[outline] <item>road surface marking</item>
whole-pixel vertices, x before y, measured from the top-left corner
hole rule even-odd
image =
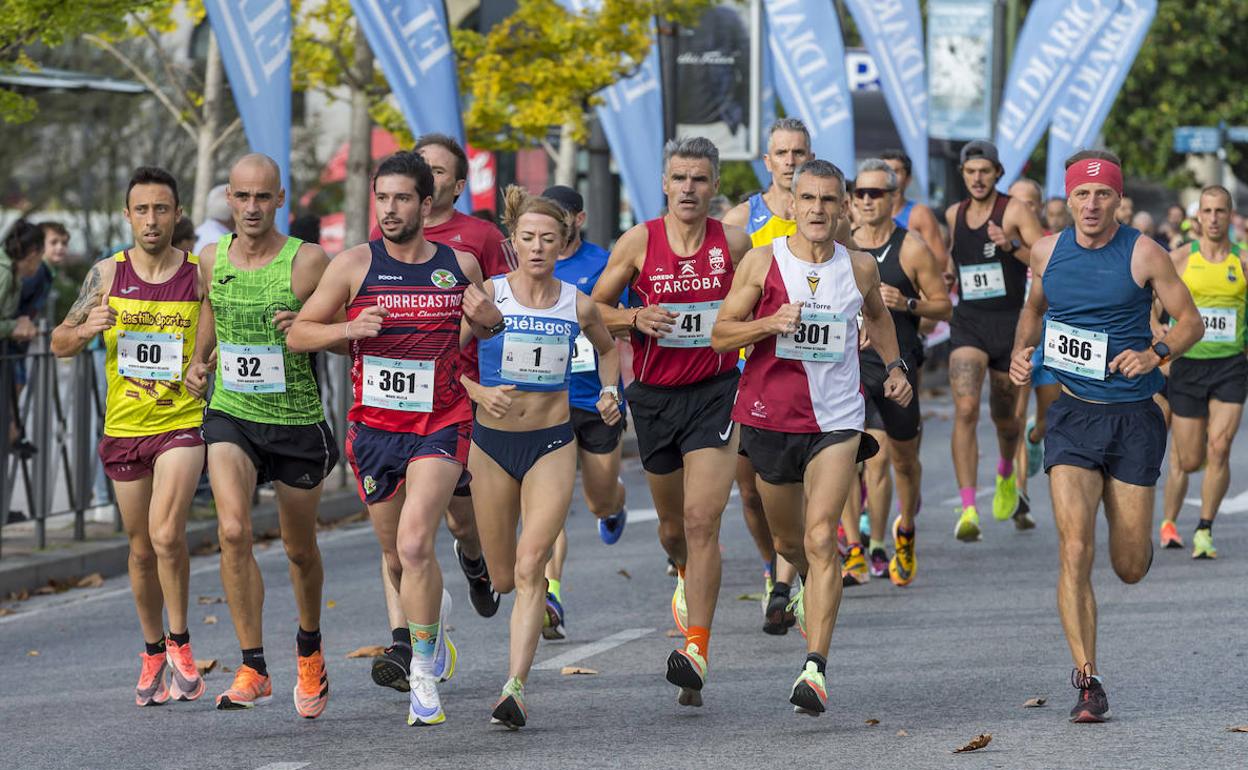
[[[565,666],[573,664],[653,633],[657,629],[651,628],[634,628],[621,631],[604,638],[598,641],[578,646],[562,654],[534,666],[535,670],[560,670]]]

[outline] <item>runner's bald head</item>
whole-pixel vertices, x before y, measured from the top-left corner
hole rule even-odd
[[[261,153],[249,153],[238,159],[230,170],[230,182],[233,186],[237,177],[245,175],[252,183],[259,181],[267,188],[277,192],[281,187],[281,173],[278,164],[270,157]]]

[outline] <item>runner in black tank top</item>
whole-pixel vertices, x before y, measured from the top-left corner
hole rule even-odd
[[[854,201],[860,226],[854,233],[855,243],[875,257],[881,281],[881,297],[890,310],[896,330],[899,351],[910,370],[908,377],[916,396],[906,408],[884,397],[885,362],[871,348],[860,352],[860,377],[867,404],[866,426],[880,445],[890,448],[867,461],[865,473],[870,516],[869,569],[878,578],[887,572],[895,585],[908,585],[916,574],[914,518],[918,511],[921,474],[919,455],[920,408],[917,395],[918,373],[923,354],[918,324],[924,318],[948,320],[952,308],[941,273],[941,265],[918,235],[896,225],[892,218],[893,198],[902,192],[895,172],[886,160],[866,160],[859,169]],[[900,514],[894,530],[895,554],[889,561],[884,544],[893,491],[889,463],[895,472]]]

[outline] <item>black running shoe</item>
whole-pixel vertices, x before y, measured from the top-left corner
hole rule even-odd
[[[479,565],[472,565],[464,558],[458,539],[454,544],[454,550],[460,566],[469,584],[470,600],[477,613],[483,617],[492,617],[498,610],[501,598],[493,588],[483,556],[479,561]]]
[[[410,692],[409,671],[412,652],[410,647],[398,644],[392,644],[384,650],[382,655],[374,659],[371,671],[373,681],[380,686],[392,688],[401,692]]]
[[[1014,522],[1016,529],[1020,531],[1027,531],[1035,528],[1036,524],[1030,513],[1031,510],[1028,496],[1020,492],[1018,507],[1012,518]]]
[[[1099,679],[1083,672],[1078,669],[1073,669],[1071,679],[1072,685],[1080,691],[1078,699],[1071,711],[1070,721],[1078,723],[1098,723],[1103,722],[1111,718],[1107,696]]]
[[[786,595],[773,593],[770,597],[765,613],[763,631],[770,635],[785,635],[790,627],[795,624],[796,618],[788,608],[790,597]]]

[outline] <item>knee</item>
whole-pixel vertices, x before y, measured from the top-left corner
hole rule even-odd
[[[187,545],[184,527],[177,526],[170,524],[164,524],[154,529],[151,533],[151,544],[157,558],[161,560],[175,559],[187,556]]]
[[[909,477],[918,475],[921,470],[921,464],[917,453],[901,452],[894,452],[891,457],[891,463],[895,474]]]
[[[675,549],[681,548],[685,540],[684,528],[682,522],[678,521],[663,521],[661,520],[658,527],[658,533],[661,546],[666,552],[670,553]]]
[[[132,541],[130,545],[129,558],[129,562],[132,567],[142,572],[146,572],[155,571],[157,564],[157,559],[156,554],[150,543],[137,544]]]
[[[826,522],[820,522],[807,528],[804,537],[804,545],[808,560],[815,561],[831,560],[836,552],[836,539],[834,527]]]
[[[696,542],[706,542],[717,538],[719,529],[719,513],[702,506],[688,507],[685,512],[685,522],[684,527],[687,539]]]
[[[320,552],[315,540],[309,543],[296,543],[289,541],[284,541],[285,552],[290,563],[300,569],[306,569],[315,566],[320,560]]]
[[[1219,467],[1223,467],[1228,464],[1231,445],[1230,437],[1218,436],[1210,436],[1207,447],[1207,460],[1209,465]]]
[[[773,533],[773,549],[791,563],[802,553],[803,543],[801,537],[792,537]]]
[[[740,499],[742,507],[746,510],[755,514],[761,515],[763,510],[763,505],[761,496],[756,489],[740,489]]]
[[[429,536],[424,536],[419,532],[399,532],[397,539],[396,549],[399,562],[403,571],[423,572],[436,562],[433,537]]]
[[[243,519],[219,518],[218,527],[218,534],[220,546],[223,552],[231,554],[250,549],[252,545],[252,532],[249,523]]]
[[[1204,451],[1196,451],[1189,453],[1180,453],[1178,459],[1178,466],[1183,472],[1188,474],[1195,473],[1200,471],[1205,462]]]
[[[974,424],[978,422],[979,416],[979,403],[978,399],[962,398],[956,398],[954,402],[955,410],[955,421],[965,424]]]
[[[1093,544],[1080,539],[1070,538],[1061,543],[1059,550],[1062,568],[1069,571],[1082,572],[1090,572],[1095,550]]]
[[[1121,556],[1111,559],[1115,573],[1125,584],[1134,584],[1140,582],[1148,572],[1151,566],[1153,555],[1152,544],[1149,542],[1134,550],[1130,556]]]
[[[517,552],[514,570],[514,580],[517,590],[528,592],[536,590],[545,591],[544,585],[545,579],[545,567],[549,557],[549,549],[539,549],[532,547],[520,547]]]

